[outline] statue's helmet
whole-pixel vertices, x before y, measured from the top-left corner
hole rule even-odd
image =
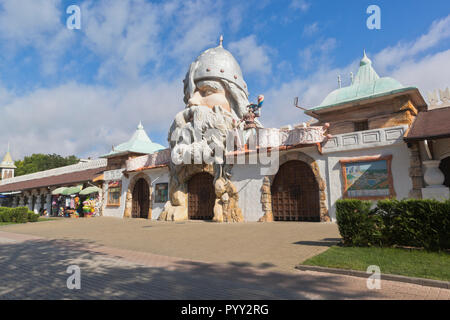
[[[222,47],[222,36],[221,38],[219,46],[206,50],[192,63],[184,81],[185,104],[193,94],[196,88],[195,83],[200,80],[210,80],[223,79],[235,84],[237,86],[243,91],[248,99],[248,90],[246,82],[244,80],[241,69],[238,63],[231,53]]]

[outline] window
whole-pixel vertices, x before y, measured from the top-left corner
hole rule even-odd
[[[354,128],[355,132],[362,131],[370,130],[369,129],[368,120],[364,120],[366,121],[362,121],[354,122]]]
[[[108,200],[107,205],[110,206],[120,206],[121,188],[121,181],[113,181],[108,184]]]
[[[168,183],[159,183],[161,184],[156,184],[155,189],[155,203],[164,203],[168,201]]]

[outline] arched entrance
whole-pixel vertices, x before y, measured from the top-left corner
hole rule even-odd
[[[132,199],[132,218],[142,218],[147,219],[149,215],[150,200],[149,187],[148,183],[144,178],[140,178],[136,183],[133,190]]]
[[[445,177],[445,180],[444,184],[446,187],[450,187],[450,157],[446,157],[448,158],[445,158],[441,161],[439,169],[442,171]]]
[[[215,193],[213,184],[214,178],[209,173],[203,172],[195,175],[189,180],[188,185],[188,215],[189,219],[194,220],[212,220],[214,216]]]
[[[319,187],[313,172],[310,166],[304,162],[296,160],[289,161],[282,165],[274,179],[271,189],[272,201],[272,210],[275,221],[309,221],[320,222],[320,200]]]

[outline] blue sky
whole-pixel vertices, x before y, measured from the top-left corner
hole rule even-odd
[[[224,35],[224,47],[231,51],[241,65],[253,101],[258,94],[266,95],[262,121],[266,127],[297,123],[309,119],[292,106],[293,97],[298,96],[303,107],[312,107],[319,104],[329,92],[337,87],[337,75],[342,75],[343,85],[348,85],[351,72],[355,72],[365,48],[380,76],[392,76],[405,85],[417,86],[425,97],[428,90],[448,87],[450,82],[450,2],[443,0],[424,1],[414,0],[378,1],[345,0],[224,1],[194,0],[177,1],[109,0],[60,1],[56,0],[0,0],[0,153],[4,152],[9,140],[14,158],[33,153],[75,154],[82,157],[94,157],[108,152],[112,145],[117,145],[130,137],[138,123],[142,121],[151,139],[165,145],[167,132],[175,114],[184,108],[182,100],[182,80],[190,64],[203,50],[217,45],[220,34]],[[81,6],[81,30],[70,30],[65,27],[67,7],[73,4]],[[381,8],[381,30],[368,30],[366,8],[373,3]]]

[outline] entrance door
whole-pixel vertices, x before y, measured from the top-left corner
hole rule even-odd
[[[206,173],[199,173],[191,178],[188,183],[188,211],[189,219],[196,220],[211,220],[214,216],[215,193],[213,183],[213,178],[210,174]]]
[[[141,178],[137,182],[134,187],[132,197],[132,218],[142,218],[147,219],[149,215],[150,196],[149,191],[149,185],[145,179]]]
[[[275,221],[320,221],[320,212],[319,189],[318,184],[312,171],[309,165],[301,161],[289,161],[281,166],[275,178],[271,189],[272,197],[272,209]]]

